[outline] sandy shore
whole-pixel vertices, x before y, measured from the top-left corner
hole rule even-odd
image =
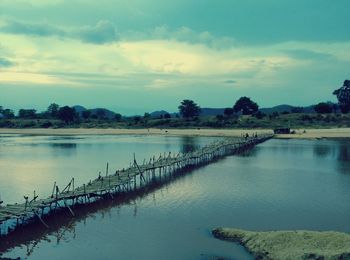
[[[94,128],[62,128],[58,129],[30,128],[22,129],[0,128],[0,134],[13,134],[36,135],[124,135],[128,134],[135,135],[160,135],[183,136],[211,136],[234,137],[241,136],[241,134],[249,133],[250,135],[254,133],[262,134],[263,133],[272,133],[273,131],[269,129],[258,129],[260,130],[252,129],[249,130],[245,129],[157,129],[153,128],[147,129],[116,129],[108,128],[104,129]],[[277,138],[306,139],[336,138],[350,138],[350,128],[333,128],[331,129],[306,129],[296,130],[296,134],[280,135],[274,136]]]
[[[235,137],[240,136],[245,133],[249,133],[250,135],[254,133],[262,134],[263,133],[272,133],[272,130],[256,130],[234,129],[157,129],[153,128],[147,129],[115,129],[109,128],[105,129],[91,128],[92,129],[77,128],[73,129],[69,128],[51,129],[33,128],[20,129],[0,128],[0,134],[13,134],[36,135],[124,135],[128,134],[135,135],[161,135],[184,136],[212,136]]]
[[[293,134],[276,135],[275,138],[292,139],[311,139],[332,138],[350,138],[350,128],[333,128],[329,129],[301,129],[295,130],[296,132],[297,133]]]
[[[299,231],[281,231],[255,232],[229,228],[217,228],[212,231],[213,235],[220,239],[233,241],[241,244],[258,259],[341,259],[350,259],[350,235],[346,233],[334,232]]]

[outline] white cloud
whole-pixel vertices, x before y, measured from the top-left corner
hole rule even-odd
[[[31,23],[9,19],[0,20],[0,31],[8,34],[19,35],[24,35],[42,37],[53,37],[78,39],[85,42],[97,44],[101,44],[115,42],[119,40],[119,36],[116,28],[114,24],[109,21],[103,20],[97,22],[96,25],[90,26],[86,26],[67,28],[63,28],[45,23]]]
[[[197,44],[182,43],[175,41],[170,41],[161,40],[157,41],[124,42],[120,43],[121,51],[125,59],[129,59],[134,65],[143,69],[156,73],[177,73],[187,75],[192,75],[203,76],[214,75],[237,74],[256,71],[262,69],[262,65],[271,70],[278,67],[284,67],[291,66],[296,62],[289,58],[278,54],[262,55],[259,57],[253,55],[249,55],[249,50],[245,49],[233,49],[221,50],[213,49],[203,45]],[[242,55],[241,51],[245,52],[245,55]]]
[[[201,44],[206,45],[211,48],[220,49],[226,49],[234,47],[235,43],[234,39],[231,37],[218,37],[214,35],[207,31],[197,32],[185,26],[179,27],[180,28],[170,29],[166,24],[161,26],[156,26],[153,30],[141,32],[133,31],[123,32],[122,38],[126,41],[137,41],[156,40],[154,41],[163,40],[183,42],[191,44]]]
[[[113,23],[103,20],[98,22],[95,26],[87,26],[73,30],[73,33],[71,33],[73,37],[78,37],[84,41],[98,44],[112,42],[117,41],[119,38],[116,28]]]
[[[1,4],[6,5],[15,5],[19,6],[28,5],[36,7],[41,6],[47,6],[56,5],[65,2],[65,0],[1,0]]]
[[[60,78],[49,75],[33,73],[11,72],[0,72],[0,83],[22,84],[24,83],[29,84],[37,84],[41,85],[42,84],[46,85],[61,84],[64,86],[68,86],[72,85],[77,86],[79,85],[76,83],[61,79]]]
[[[257,86],[261,87],[283,85],[284,77],[290,72],[301,71],[312,66],[317,66],[319,60],[304,60],[288,54],[285,50],[295,50],[306,49],[301,54],[310,52],[324,53],[335,57],[336,62],[338,58],[345,59],[348,55],[344,50],[349,49],[350,43],[342,43],[330,45],[318,43],[306,43],[290,42],[267,46],[237,46],[233,48],[219,49],[197,42],[187,42],[175,40],[149,40],[121,41],[113,43],[98,45],[70,38],[38,37],[27,35],[0,33],[1,43],[1,50],[6,50],[6,55],[1,56],[12,62],[12,66],[3,67],[0,76],[8,83],[13,76],[12,82],[48,84],[66,84],[72,87],[91,86],[101,86],[139,88],[173,88],[180,85],[189,86],[193,84],[212,83],[213,87],[224,84],[226,78],[235,80],[233,87]],[[100,75],[95,78],[89,78],[70,76],[75,74]],[[185,36],[188,32],[182,32]]]

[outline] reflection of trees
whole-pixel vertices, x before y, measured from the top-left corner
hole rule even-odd
[[[64,156],[68,157],[74,155],[77,151],[77,144],[75,143],[51,143],[50,142],[49,147],[53,149],[49,149],[51,153],[55,156],[59,156],[63,154]]]
[[[69,149],[76,149],[77,145],[76,143],[50,143],[50,146],[54,148]]]
[[[347,141],[339,143],[338,149],[337,160],[338,161],[337,165],[338,171],[344,174],[350,174],[350,141]]]
[[[339,145],[338,159],[339,161],[348,162],[349,164],[350,160],[350,142],[344,142],[346,143],[341,143],[340,147]]]
[[[326,157],[330,155],[332,150],[333,150],[330,144],[323,144],[315,143],[313,147],[313,152],[316,157]]]
[[[78,205],[73,208],[75,215],[73,219],[70,214],[70,213],[63,209],[51,215],[44,216],[44,220],[48,224],[49,228],[44,227],[40,222],[34,222],[24,227],[20,227],[5,237],[0,238],[0,254],[19,246],[25,246],[27,249],[27,256],[31,255],[40,242],[45,241],[51,242],[52,237],[56,238],[56,243],[58,244],[62,241],[66,241],[70,239],[74,239],[76,235],[75,230],[78,223],[84,224],[88,218],[96,219],[98,214],[103,219],[106,215],[112,218],[111,210],[115,208],[118,216],[119,214],[121,205],[131,205],[134,207],[133,212],[133,216],[136,217],[138,213],[137,200],[142,198],[150,194],[159,189],[165,188],[176,180],[191,174],[188,169],[173,175],[163,176],[161,180],[159,178],[147,186],[131,193],[127,194],[120,194],[114,197],[114,199],[105,199],[99,200],[88,205]],[[154,204],[157,198],[153,196]]]
[[[184,136],[182,137],[181,138],[181,151],[182,153],[186,153],[193,152],[195,150],[200,148],[200,145],[198,143],[198,139],[195,137],[188,136]]]
[[[350,173],[349,169],[350,167],[350,141],[346,140],[331,140],[329,141],[318,141],[313,144],[313,148],[314,156],[322,158],[331,157],[329,158],[333,159],[336,164],[336,167],[339,173]]]
[[[172,141],[171,137],[167,136],[165,136],[165,151],[170,151],[171,149],[171,139]]]

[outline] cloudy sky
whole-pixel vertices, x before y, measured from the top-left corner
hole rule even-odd
[[[80,104],[89,108],[104,107],[126,114],[132,114],[161,109],[176,111],[180,101],[186,98],[192,99],[203,107],[229,107],[242,95],[250,96],[263,107],[281,104],[307,105],[322,101],[336,101],[331,93],[336,87],[340,87],[345,79],[350,77],[350,44],[349,21],[350,1],[346,0],[219,0],[90,0],[0,0],[0,105],[16,109],[22,107],[43,110],[52,102],[70,105]]]

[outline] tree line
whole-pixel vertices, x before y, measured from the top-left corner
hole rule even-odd
[[[72,122],[79,122],[80,119],[86,120],[91,118],[94,119],[106,119],[105,109],[97,109],[94,114],[89,110],[85,110],[78,114],[73,107],[65,106],[61,107],[57,104],[52,102],[44,112],[39,113],[34,109],[21,109],[18,111],[17,118],[24,119],[58,119],[68,124]],[[338,100],[338,104],[323,102],[317,104],[314,107],[315,112],[325,114],[335,112],[339,110],[343,113],[347,113],[350,112],[350,80],[345,80],[343,86],[333,92],[336,96]],[[259,109],[259,105],[248,97],[244,96],[236,101],[232,107],[225,108],[222,116],[229,118],[234,114],[241,115],[252,115],[258,118],[261,118],[265,116]],[[192,100],[184,99],[178,107],[180,116],[188,120],[192,119],[199,116],[201,112],[201,107]],[[12,119],[16,117],[13,110],[0,106],[0,114],[2,118],[8,119]],[[296,107],[292,109],[292,113],[302,113],[304,109]],[[122,120],[122,114],[115,114],[113,119],[117,121]],[[151,116],[148,112],[143,117],[144,120],[148,120]],[[170,114],[167,113],[161,117],[167,119],[172,118]],[[134,121],[141,121],[141,116],[135,116]]]
[[[321,114],[326,114],[339,111],[339,109],[342,113],[346,113],[350,112],[350,80],[344,80],[343,86],[333,92],[336,96],[338,100],[338,104],[334,104],[329,102],[321,102],[314,106],[315,112]],[[224,116],[229,117],[236,113],[244,115],[253,115],[259,118],[266,116],[259,110],[259,105],[248,97],[245,96],[238,99],[231,109],[231,107],[225,108],[224,112]],[[199,116],[201,109],[194,101],[186,99],[182,101],[180,106],[178,107],[181,115],[185,118],[190,118],[194,117]],[[299,107],[294,107],[291,112],[294,113],[303,113],[303,108]]]

